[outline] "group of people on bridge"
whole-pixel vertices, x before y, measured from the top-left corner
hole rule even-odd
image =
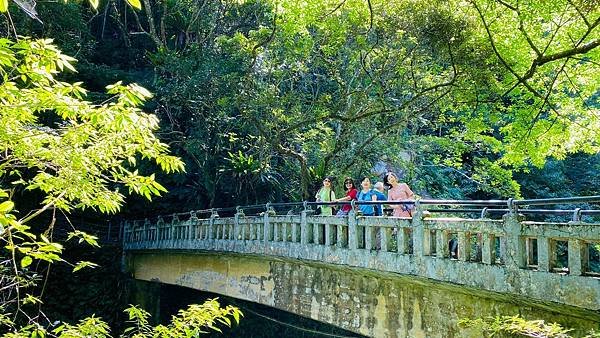
[[[322,187],[318,190],[315,196],[317,202],[337,202],[356,201],[360,202],[373,201],[394,201],[414,199],[414,193],[406,183],[400,182],[397,175],[392,172],[387,172],[383,178],[383,182],[379,181],[372,185],[371,180],[367,175],[360,179],[360,192],[356,187],[354,180],[350,177],[345,177],[344,182],[345,196],[340,198],[336,198],[333,185],[333,177],[324,177]],[[320,205],[319,210],[321,215],[327,215],[346,216],[352,209],[352,205],[348,204],[343,204],[339,210],[335,210],[335,206],[325,205]],[[377,205],[359,204],[356,211],[363,216],[380,216],[384,215],[384,209],[382,204]],[[411,217],[414,205],[404,204],[399,204],[395,205],[391,205],[393,217]]]

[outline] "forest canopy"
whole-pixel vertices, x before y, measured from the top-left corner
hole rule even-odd
[[[596,1],[570,0],[528,2],[495,0],[447,1],[382,1],[330,0],[289,1],[143,0],[139,10],[121,0],[101,1],[96,9],[79,4],[39,3],[36,8],[44,25],[34,22],[10,2],[12,21],[5,17],[5,35],[52,35],[63,50],[78,57],[80,73],[71,75],[98,90],[118,78],[139,82],[156,94],[148,106],[161,118],[162,138],[186,162],[188,174],[168,183],[175,199],[184,199],[188,206],[208,206],[306,198],[323,175],[378,174],[376,168],[399,170],[420,193],[442,197],[495,197],[520,196],[521,190],[514,173],[543,166],[548,159],[560,160],[573,153],[598,153],[598,105],[600,4]],[[52,16],[60,10],[75,15]]]

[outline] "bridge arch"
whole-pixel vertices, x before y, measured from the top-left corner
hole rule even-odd
[[[347,217],[315,216],[306,207],[298,214],[276,215],[271,204],[263,207],[265,211],[257,215],[246,215],[243,208],[236,208],[234,217],[221,217],[212,209],[208,218],[201,218],[198,213],[178,214],[153,222],[147,221],[124,224],[124,248],[135,278],[186,286],[265,304],[335,325],[362,334],[386,337],[425,336],[447,337],[428,324],[412,325],[420,321],[454,332],[457,319],[452,313],[487,315],[526,313],[535,307],[538,318],[566,323],[568,327],[600,328],[600,281],[598,273],[590,269],[589,250],[600,242],[600,225],[582,221],[581,215],[599,213],[595,210],[577,210],[569,222],[534,222],[525,220],[520,213],[538,210],[518,210],[525,202],[534,205],[550,200],[506,201],[461,201],[470,205],[498,207],[502,202],[510,208],[499,210],[506,213],[501,219],[486,218],[495,209],[485,209],[480,218],[438,217],[426,212],[428,206],[436,203],[446,205],[455,201],[419,201],[413,218],[375,217],[362,217],[351,212]],[[438,304],[418,302],[413,305],[385,298],[406,294],[400,286],[407,284],[414,292],[425,279],[432,285],[442,285],[441,289],[454,288],[451,295],[477,294],[481,299],[498,300],[486,313],[471,307],[478,302],[473,299],[464,302],[461,309],[454,308],[452,297],[437,297],[445,301]],[[330,271],[352,271],[351,275],[356,275],[356,289],[367,295],[380,295],[374,299],[364,300],[366,312],[362,315],[354,308],[353,318],[348,318],[334,311],[351,306],[315,297],[308,300],[300,291],[310,281],[319,280],[324,291],[334,299],[351,297],[338,292],[346,280],[343,274],[335,274]],[[568,269],[556,269],[556,245],[560,242],[568,244]],[[449,251],[449,238],[455,238],[459,248],[455,258]],[[243,278],[232,273],[249,270],[254,266],[258,269]],[[305,276],[312,276],[303,284],[288,284]],[[404,280],[404,284],[382,282],[390,278]],[[394,309],[399,308],[412,310],[398,316]],[[453,309],[443,313],[434,313],[436,307]],[[391,290],[389,285],[397,285],[398,290],[385,293],[377,290]],[[511,299],[519,299],[517,308],[510,308]],[[219,255],[227,258],[227,265],[218,260]],[[429,300],[437,298],[424,294],[421,298]],[[572,315],[569,320],[561,320],[561,315]],[[210,262],[205,260],[207,253],[213,254]],[[333,313],[332,318],[323,317],[322,313]],[[448,318],[449,325],[442,324],[441,318]],[[338,286],[326,284],[331,280],[337,281]],[[591,198],[575,198],[574,201],[586,201]],[[330,311],[317,311],[322,307],[329,307]]]

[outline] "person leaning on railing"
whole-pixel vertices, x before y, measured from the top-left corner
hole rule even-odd
[[[371,183],[370,178],[365,176],[361,180],[361,191],[357,194],[357,199],[359,202],[376,201],[377,197],[373,190],[371,188]],[[375,216],[375,209],[373,205],[360,204],[358,208],[360,213],[364,216]]]
[[[406,183],[400,183],[396,175],[392,172],[388,172],[384,178],[384,184],[389,188],[388,193],[388,201],[411,200],[415,197],[413,192]],[[414,205],[408,204],[400,204],[398,205],[391,205],[393,212],[393,217],[412,217],[412,210],[414,209]]]
[[[346,177],[344,180],[344,185],[346,196],[335,200],[336,202],[340,202],[357,200],[358,191],[355,186],[354,182],[351,177]],[[345,216],[352,210],[352,206],[350,204],[346,204],[341,207],[336,216],[340,217]]]
[[[333,190],[332,177],[325,177],[323,181],[323,185],[320,190],[316,193],[315,197],[317,202],[330,202],[335,201],[335,194]],[[329,216],[333,215],[333,210],[332,206],[328,205],[319,206],[321,215]]]

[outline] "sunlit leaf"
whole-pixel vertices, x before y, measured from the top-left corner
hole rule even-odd
[[[139,10],[141,9],[141,5],[140,0],[127,0],[128,3],[133,7]]]

